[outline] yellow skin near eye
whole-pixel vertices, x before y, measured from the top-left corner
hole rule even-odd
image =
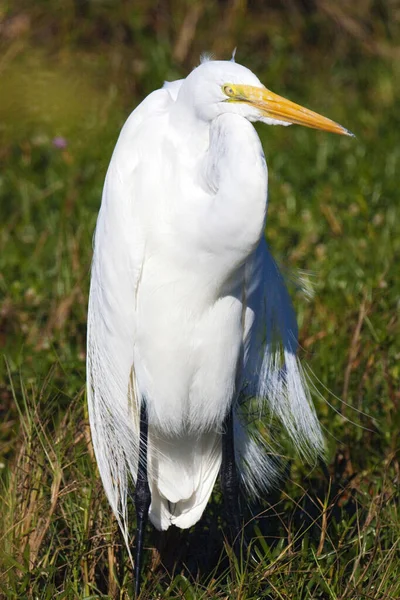
[[[223,93],[224,92],[227,96],[231,97],[235,96],[235,93],[231,85],[230,84],[226,84],[222,86]]]

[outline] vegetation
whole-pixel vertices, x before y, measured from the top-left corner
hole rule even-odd
[[[100,483],[91,447],[85,402],[85,326],[92,238],[107,164],[123,120],[143,96],[166,80],[184,76],[206,49],[225,59],[237,45],[237,60],[253,69],[268,87],[349,127],[358,138],[348,139],[300,128],[259,127],[270,171],[270,202],[266,237],[293,284],[292,292],[299,318],[303,363],[315,388],[316,406],[327,435],[329,478],[318,465],[307,467],[295,460],[288,467],[288,479],[263,502],[248,509],[247,535],[252,538],[257,565],[245,555],[238,562],[224,543],[220,495],[217,489],[205,516],[192,532],[173,531],[164,537],[149,530],[143,598],[384,600],[400,598],[399,438],[400,434],[399,280],[395,259],[400,256],[400,207],[398,191],[400,115],[395,101],[400,91],[399,5],[397,0],[311,1],[296,0],[211,2],[207,0],[128,3],[124,1],[0,1],[0,155],[3,166],[0,176],[0,389],[0,598],[36,599],[133,598],[132,571]]]

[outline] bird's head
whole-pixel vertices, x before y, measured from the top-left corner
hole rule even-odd
[[[253,122],[260,121],[270,125],[287,125],[296,124],[345,135],[354,135],[346,129],[333,121],[276,94],[265,87],[256,76],[247,68],[232,61],[219,61],[207,60],[194,69],[183,82],[178,97],[178,103],[183,104],[195,113],[196,117],[204,121],[211,121],[218,116],[225,113],[235,113]]]

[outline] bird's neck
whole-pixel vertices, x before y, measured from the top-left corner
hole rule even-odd
[[[186,107],[183,103],[176,102],[171,108],[169,121],[170,125],[170,131],[172,132],[177,144],[183,154],[188,152],[192,156],[196,155],[200,156],[206,152],[209,146],[210,132],[210,123],[198,118],[192,109]]]

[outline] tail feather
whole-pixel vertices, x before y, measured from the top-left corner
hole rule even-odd
[[[240,408],[235,412],[234,419],[235,451],[235,459],[242,483],[247,493],[253,498],[260,497],[267,490],[272,489],[279,479],[281,471],[280,462],[276,454],[276,447],[274,450],[258,429],[254,428],[251,430],[248,423],[248,417]]]
[[[253,496],[259,496],[273,486],[281,474],[280,460],[276,455],[280,453],[279,438],[290,437],[301,457],[313,462],[316,457],[324,454],[324,443],[321,430],[297,354],[298,336],[296,317],[285,282],[265,243],[262,242],[252,260],[246,267],[248,282],[245,295],[249,313],[248,322],[249,337],[245,341],[245,366],[242,399],[236,410],[236,458],[246,490]],[[278,434],[275,425],[277,418],[281,426]]]
[[[149,514],[149,518],[156,528],[163,530],[167,529],[171,525],[175,525],[181,528],[188,528],[199,520],[211,495],[221,462],[221,434],[212,432],[202,434],[196,438],[190,435],[183,435],[178,438],[170,438],[152,433],[149,440],[149,481],[152,498]]]
[[[272,256],[267,251],[266,272],[266,287],[267,291],[266,306],[266,344],[263,361],[259,378],[258,396],[262,401],[267,402],[269,410],[278,417],[302,457],[311,461],[318,455],[324,454],[324,441],[308,386],[305,380],[299,359],[296,354],[298,345],[298,335],[296,318],[288,291],[283,278]]]

